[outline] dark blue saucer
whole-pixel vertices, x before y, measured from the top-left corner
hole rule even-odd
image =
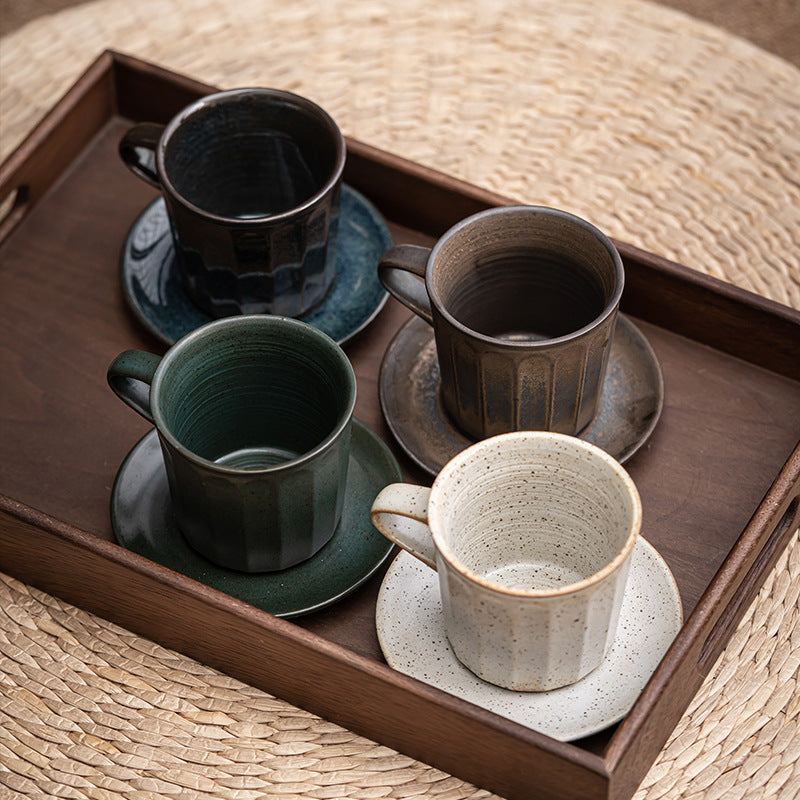
[[[370,323],[386,303],[388,294],[378,280],[376,268],[379,259],[393,243],[383,218],[369,201],[351,187],[343,185],[337,249],[337,277],[325,300],[315,309],[299,319],[323,331],[341,345]],[[148,206],[133,224],[121,252],[121,279],[126,300],[139,321],[157,338],[169,345],[212,318],[196,307],[184,292],[178,273],[165,203],[160,197]]]

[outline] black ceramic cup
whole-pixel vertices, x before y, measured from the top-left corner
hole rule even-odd
[[[133,127],[123,137],[118,148],[123,161],[138,176],[161,189],[166,203],[178,264],[188,296],[206,313],[215,317],[252,313],[267,313],[296,317],[309,311],[324,299],[335,278],[337,231],[345,147],[343,136],[332,118],[313,102],[291,93],[272,89],[235,89],[210,95],[188,106],[164,126],[144,122]]]
[[[517,430],[544,430],[576,435],[591,423],[598,407],[624,280],[622,261],[611,241],[593,225],[569,213],[544,207],[513,206],[488,209],[457,223],[430,249],[405,244],[392,248],[382,258],[378,268],[381,282],[393,295],[433,326],[441,375],[441,401],[456,425],[475,440]]]

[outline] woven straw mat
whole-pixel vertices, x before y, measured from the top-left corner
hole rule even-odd
[[[615,236],[795,307],[800,301],[800,71],[743,41],[674,11],[639,1],[462,0],[291,0],[96,0],[30,23],[0,41],[0,154],[6,155],[104,47],[119,49],[223,87],[264,84],[304,93],[329,110],[347,134],[507,195],[576,212]],[[485,792],[213,671],[10,578],[0,581],[0,797],[141,798],[435,798],[442,800],[489,797]],[[636,795],[636,799],[794,797],[800,795],[800,699],[795,695],[800,657],[800,632],[795,633],[800,589],[800,549],[793,540]]]

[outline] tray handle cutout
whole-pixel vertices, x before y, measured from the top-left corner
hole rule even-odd
[[[749,569],[733,597],[715,623],[704,643],[698,659],[698,669],[702,675],[706,675],[721,651],[732,629],[738,622],[742,614],[761,586],[764,574],[783,547],[787,538],[795,531],[800,523],[800,496],[795,496],[789,503],[784,514],[780,517],[757,557]]]
[[[22,185],[9,193],[0,203],[0,242],[3,242],[23,219],[29,207],[30,192],[28,185]]]

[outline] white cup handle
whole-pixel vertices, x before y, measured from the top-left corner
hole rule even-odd
[[[397,483],[386,486],[376,498],[371,509],[371,519],[376,528],[386,537],[413,555],[431,568],[436,569],[434,544],[427,522],[427,507],[431,489],[426,487]]]

